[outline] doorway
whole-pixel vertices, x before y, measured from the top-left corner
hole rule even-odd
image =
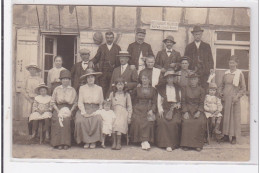
[[[44,78],[44,82],[47,83],[47,79],[48,71],[52,68],[54,67],[54,58],[57,54],[63,57],[63,67],[69,70],[71,70],[72,66],[74,65],[76,61],[77,51],[77,35],[44,35],[43,39],[44,43],[43,46],[44,44],[43,51],[44,49],[43,56],[43,60]]]

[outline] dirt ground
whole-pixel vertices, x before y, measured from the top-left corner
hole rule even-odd
[[[242,136],[239,144],[233,145],[229,143],[218,143],[215,141],[211,141],[210,145],[205,144],[204,148],[201,152],[193,151],[184,151],[181,149],[177,149],[171,152],[168,152],[164,149],[158,148],[154,146],[148,151],[142,150],[140,146],[131,144],[127,146],[124,144],[121,150],[111,150],[109,143],[106,149],[100,148],[98,145],[96,149],[85,149],[80,145],[74,145],[68,150],[58,150],[53,148],[48,144],[39,144],[38,141],[28,141],[21,137],[16,137],[13,141],[14,143],[12,148],[13,158],[27,158],[58,159],[88,159],[93,160],[97,159],[112,160],[160,160],[179,161],[183,161],[187,160],[192,161],[248,161],[250,157],[250,143],[249,136]]]

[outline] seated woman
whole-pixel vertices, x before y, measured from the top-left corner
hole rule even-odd
[[[204,112],[204,108],[205,90],[198,85],[198,75],[195,73],[191,73],[186,77],[189,78],[189,85],[186,87],[184,87],[181,93],[181,100],[183,116],[182,126],[181,141],[180,145],[184,150],[188,150],[190,148],[194,148],[198,151],[201,151],[203,147],[204,143],[204,139],[206,130],[206,118]]]
[[[51,121],[51,145],[54,147],[58,147],[58,149],[68,149],[71,145],[71,115],[72,113],[75,109],[77,105],[77,94],[75,89],[70,86],[71,80],[71,75],[70,71],[66,70],[62,70],[60,74],[60,79],[62,84],[54,89],[52,96],[52,100],[51,103],[53,106],[54,110],[53,115]],[[67,118],[61,116],[60,113],[65,109],[69,109],[70,113],[70,116],[66,117]]]
[[[237,56],[234,55],[229,58],[229,67],[230,69],[226,71],[223,77],[219,92],[222,97],[222,99],[224,102],[223,106],[224,106],[223,124],[223,128],[222,133],[224,136],[223,141],[228,141],[231,137],[231,144],[236,144],[238,138],[238,141],[241,134],[241,111],[240,98],[245,94],[246,88],[244,76],[241,70],[237,69],[237,66],[239,62],[239,60]]]
[[[181,89],[177,84],[176,86],[177,78],[178,74],[175,73],[173,69],[169,69],[165,72],[164,77],[166,78],[167,84],[159,85],[157,86],[158,96],[157,102],[158,108],[158,116],[156,126],[156,143],[158,147],[166,148],[166,150],[170,152],[174,149],[178,148],[180,143],[181,121],[181,113],[180,109],[181,105]]]
[[[81,86],[80,87],[79,92],[78,107],[79,109],[76,114],[75,121],[75,129],[74,133],[75,141],[79,144],[83,142],[84,144],[85,142],[84,148],[90,148],[92,149],[96,147],[96,142],[101,141],[102,141],[102,118],[100,114],[92,114],[99,109],[102,109],[102,104],[104,100],[102,88],[94,83],[95,81],[95,76],[102,74],[101,72],[96,72],[91,68],[90,68],[86,70],[86,74],[81,76],[80,79],[87,79],[87,83],[85,85]]]
[[[157,93],[155,89],[150,85],[150,81],[148,77],[148,74],[144,73],[143,72],[141,79],[141,86],[136,88],[134,91],[134,97],[135,99],[133,109],[132,121],[130,131],[130,137],[131,141],[137,143],[137,142],[141,142],[142,149],[147,150],[151,148],[149,142],[152,143],[154,142],[154,126],[156,107],[156,101]]]

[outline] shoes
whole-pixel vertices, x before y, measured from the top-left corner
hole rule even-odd
[[[220,135],[221,133],[222,132],[217,129],[215,129],[215,132],[214,130],[215,134]]]
[[[90,145],[90,149],[92,149],[96,148],[96,143],[91,143]]]
[[[224,137],[219,140],[222,142],[228,142],[229,140],[229,138],[226,134]]]
[[[106,148],[105,144],[101,144],[101,147],[105,149]]]
[[[121,150],[122,146],[121,148],[121,135],[117,135],[116,139],[117,137],[116,142],[117,142],[116,145],[116,150]]]
[[[147,142],[149,141],[145,141],[141,143],[141,146],[143,150],[149,150],[151,147],[149,143]]]
[[[171,152],[173,151],[171,147],[167,147],[166,150],[166,151]]]
[[[182,147],[182,150],[187,151],[190,149],[187,147]]]
[[[85,149],[89,148],[90,144],[86,143],[84,146],[84,150]]]
[[[111,149],[114,150],[116,149],[116,134],[114,133],[112,133],[112,142],[113,140]]]
[[[203,148],[196,148],[196,151],[200,152],[202,149]]]
[[[70,149],[69,148],[69,146],[65,145],[64,145],[63,149],[66,150]]]
[[[232,145],[236,144],[236,138],[234,137],[232,137],[231,144],[234,144]]]
[[[61,150],[63,149],[63,146],[58,146],[58,149]]]

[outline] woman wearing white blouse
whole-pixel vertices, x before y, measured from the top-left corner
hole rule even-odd
[[[58,55],[54,57],[54,67],[48,71],[47,82],[48,88],[50,88],[50,94],[52,94],[54,90],[57,86],[61,85],[61,82],[59,78],[60,76],[60,72],[66,68],[62,67],[62,63],[63,61],[62,57]]]
[[[157,87],[158,95],[157,104],[159,117],[157,118],[156,139],[156,143],[158,147],[165,148],[169,152],[176,148],[178,148],[180,143],[180,136],[181,116],[180,109],[181,105],[180,102],[181,94],[181,90],[179,86],[175,84],[177,82],[177,78],[178,74],[176,74],[173,70],[169,69],[164,75],[165,79],[166,77],[167,84],[159,85]]]
[[[79,92],[78,107],[79,109],[76,114],[75,123],[75,128],[74,135],[75,139],[78,144],[83,143],[81,142],[85,143],[84,148],[95,148],[96,146],[96,142],[102,140],[102,119],[101,115],[91,114],[93,113],[97,110],[102,108],[102,104],[104,99],[103,96],[103,92],[101,87],[95,84],[94,85],[95,80],[95,76],[98,75],[103,74],[100,72],[96,72],[92,69],[87,69],[86,74],[81,76],[81,80],[82,79],[86,78],[88,83],[80,87]]]

